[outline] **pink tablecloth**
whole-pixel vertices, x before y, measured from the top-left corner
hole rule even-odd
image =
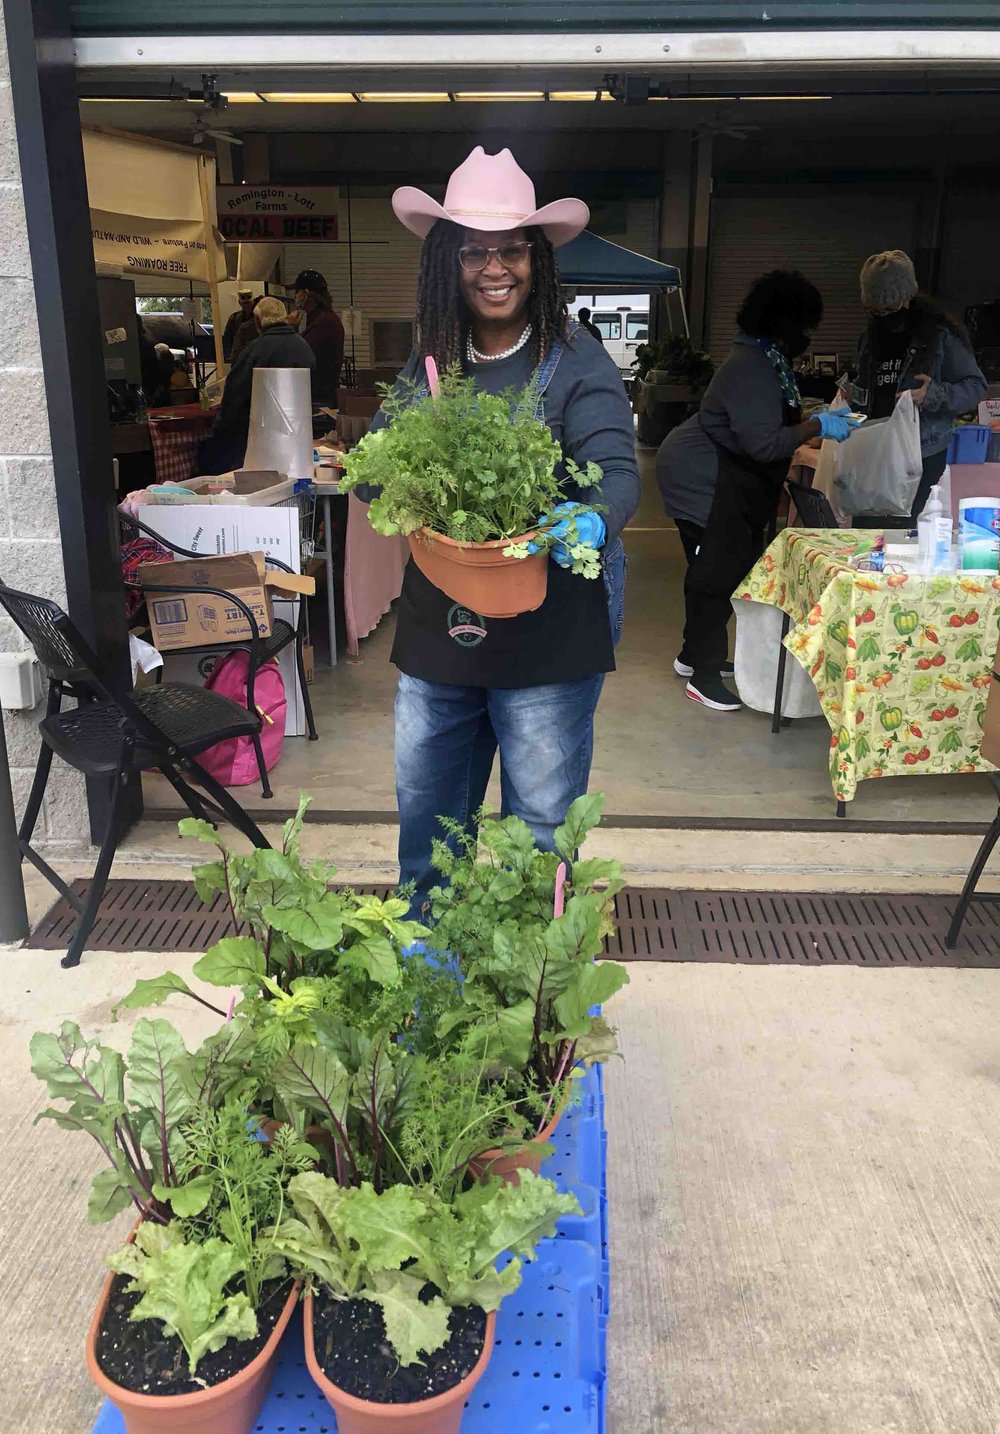
[[[401,591],[403,573],[408,556],[408,545],[404,537],[382,537],[373,530],[368,520],[368,507],[350,492],[348,502],[344,589],[348,654],[358,656],[359,639],[370,634]]]

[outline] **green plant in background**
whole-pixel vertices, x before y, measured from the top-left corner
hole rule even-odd
[[[580,1212],[575,1196],[559,1193],[553,1183],[527,1170],[517,1188],[495,1179],[444,1199],[433,1187],[398,1185],[380,1194],[368,1183],[349,1190],[314,1172],[294,1177],[289,1189],[296,1214],[285,1221],[275,1240],[292,1270],[341,1299],[361,1298],[381,1306],[387,1336],[402,1365],[411,1365],[447,1343],[451,1308],[471,1304],[491,1312],[520,1284],[522,1259],[532,1259],[538,1240],[554,1235],[558,1216]],[[500,1272],[497,1260],[509,1251],[515,1256]]]
[[[706,387],[714,374],[714,365],[709,355],[695,348],[688,337],[680,334],[671,334],[655,342],[638,346],[632,365],[638,379],[645,379],[653,370],[667,373],[679,383],[699,390]]]
[[[434,862],[444,881],[430,892],[435,944],[455,954],[463,976],[458,1004],[439,1021],[439,1034],[472,1055],[489,1059],[525,1110],[535,1110],[538,1130],[543,1128],[576,1069],[607,1059],[617,1049],[615,1035],[602,1016],[590,1014],[628,982],[627,971],[618,963],[597,960],[613,927],[613,900],[624,884],[620,864],[596,859],[578,860],[576,854],[600,818],[604,798],[594,794],[576,799],[554,836],[555,852],[538,851],[530,828],[518,818],[480,821],[478,843],[457,824],[444,823],[451,839],[435,843]],[[564,915],[553,916],[557,869],[565,861],[568,874]]]
[[[602,470],[591,462],[583,470],[570,460],[563,462],[561,447],[545,423],[533,417],[536,395],[533,387],[496,396],[478,392],[472,379],[453,369],[442,376],[440,397],[415,400],[416,385],[404,385],[388,392],[383,408],[389,419],[388,426],[366,435],[354,451],[345,455],[342,491],[361,485],[380,490],[368,509],[372,526],[383,535],[410,534],[423,527],[461,542],[474,543],[518,538],[530,533],[536,546],[545,552],[553,543],[548,530],[563,518],[570,518],[571,529],[566,541],[573,558],[573,570],[594,578],[599,570],[594,549],[578,543],[572,520],[584,512],[599,511],[582,504],[556,515],[553,510],[564,501],[559,470],[581,488],[599,484]],[[527,544],[516,544],[507,550],[511,556],[527,556]]]
[[[227,897],[236,930],[247,933],[221,939],[193,965],[194,975],[212,985],[243,988],[245,1008],[254,1007],[261,1022],[274,1021],[276,1046],[288,1048],[296,1033],[296,1020],[308,1024],[310,1011],[331,995],[360,1007],[376,999],[380,990],[401,985],[401,950],[429,934],[424,927],[406,919],[410,904],[404,895],[383,900],[330,886],[336,870],[324,862],[305,863],[299,853],[299,837],[311,798],[301,797],[296,817],[285,824],[281,849],[255,850],[245,855],[228,850],[211,824],[191,818],[178,823],[181,834],[214,844],[220,852],[219,859],[195,868],[193,875],[198,895],[206,902],[219,892]],[[225,1016],[228,1012],[205,1001],[176,973],[166,972],[155,978],[140,980],[115,1009],[137,1009],[160,1003],[173,994],[183,993]],[[309,984],[333,978],[338,987]]]

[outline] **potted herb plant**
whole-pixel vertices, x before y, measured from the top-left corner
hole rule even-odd
[[[435,943],[453,953],[463,978],[454,1005],[439,1018],[439,1036],[488,1061],[519,1117],[527,1122],[531,1141],[512,1154],[499,1144],[473,1159],[472,1170],[516,1180],[518,1170],[539,1167],[570,1094],[572,1082],[590,1065],[606,1060],[618,1049],[614,1032],[597,1009],[629,981],[623,965],[598,959],[613,925],[613,899],[624,884],[619,864],[598,859],[580,860],[576,853],[599,820],[604,798],[590,794],[575,800],[554,836],[554,852],[537,850],[530,828],[517,818],[480,821],[477,841],[456,824],[447,825],[451,841],[435,844],[434,860],[443,880],[431,893]]]
[[[635,370],[634,407],[638,417],[638,438],[641,443],[657,444],[688,415],[713,376],[714,366],[709,356],[695,347],[686,335],[670,334],[655,343],[639,345],[632,366]]]
[[[295,1213],[283,1223],[276,1242],[293,1270],[306,1280],[306,1357],[310,1373],[336,1413],[339,1434],[459,1434],[465,1402],[490,1360],[496,1308],[520,1283],[521,1258],[531,1259],[539,1239],[553,1235],[558,1217],[579,1211],[575,1196],[559,1193],[551,1182],[529,1173],[518,1188],[496,1181],[467,1189],[399,1184],[378,1194],[369,1182],[347,1189],[313,1172],[293,1177],[289,1189]],[[498,1260],[513,1257],[498,1270]]]
[[[124,1247],[108,1258],[110,1269],[92,1319],[86,1346],[87,1367],[97,1387],[120,1410],[129,1434],[159,1434],[181,1429],[187,1434],[249,1434],[265,1397],[279,1343],[299,1298],[276,1244],[289,1179],[312,1165],[313,1153],[290,1127],[268,1148],[248,1137],[246,1113],[247,1084],[239,1051],[240,1035],[224,1028],[191,1054],[168,1021],[143,1019],[137,1023],[127,1057],[87,1039],[71,1021],[56,1035],[37,1033],[31,1044],[33,1069],[60,1105],[41,1116],[94,1137],[109,1165],[94,1178],[88,1210],[91,1221],[103,1223],[132,1204],[141,1216]]]
[[[362,485],[379,491],[368,512],[373,528],[384,535],[407,535],[413,559],[428,579],[455,601],[484,616],[508,617],[540,607],[547,591],[547,555],[554,542],[551,530],[564,518],[571,524],[567,540],[574,572],[593,579],[600,573],[597,550],[576,540],[575,517],[594,509],[582,504],[564,504],[560,478],[561,448],[546,425],[533,416],[536,396],[532,388],[495,396],[477,391],[472,379],[450,370],[441,377],[439,394],[418,400],[412,383],[388,393],[383,406],[389,425],[365,436],[354,451],[345,455],[342,491]],[[600,482],[602,470],[591,462],[584,471],[569,459],[562,467],[576,485],[587,488]]]

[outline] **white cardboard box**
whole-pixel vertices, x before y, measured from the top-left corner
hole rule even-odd
[[[158,505],[149,512],[149,525],[166,539],[192,551],[213,555],[246,551],[260,551],[286,564],[295,572],[300,572],[300,512],[298,506],[251,508],[247,506],[182,505]],[[287,699],[286,736],[304,736],[306,731],[304,707],[296,667],[294,646],[289,646],[278,657]],[[207,650],[203,653],[164,654],[164,675],[166,679],[202,684],[216,656]],[[294,625],[298,618],[298,603],[281,602],[276,614]]]

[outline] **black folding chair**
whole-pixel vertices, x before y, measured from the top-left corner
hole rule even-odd
[[[803,526],[808,528],[835,529],[839,526],[833,509],[825,494],[819,491],[790,479],[784,484]]]
[[[270,634],[260,640],[256,647],[248,641],[229,641],[170,650],[175,653],[197,651],[244,651],[248,653],[247,694],[247,709],[252,713],[256,711],[254,689],[259,665],[276,658],[285,648],[294,643],[297,669],[310,741],[318,740],[305,672],[303,647],[307,633],[307,611],[304,597],[298,600],[298,617],[294,626],[283,618],[275,617]],[[178,557],[202,559],[204,554],[180,547],[157,532],[144,521],[121,514],[121,523],[125,529],[131,528],[145,535]],[[273,797],[258,732],[253,740],[264,799]],[[276,558],[266,556],[266,566],[290,573],[293,569]],[[211,591],[204,588],[187,586],[186,591]],[[295,601],[287,598],[276,598],[277,603]],[[144,584],[144,591],[152,591],[150,584]],[[254,621],[250,630],[257,630]]]
[[[970,905],[974,903],[1000,903],[1000,893],[979,893],[976,889],[988,861],[1000,837],[1000,806],[998,812],[983,839],[968,874],[945,939],[946,949],[955,949]],[[990,779],[1000,800],[1000,773],[990,772]]]
[[[77,927],[61,965],[68,967],[78,965],[94,922],[121,834],[122,798],[131,776],[151,767],[160,769],[194,817],[213,822],[225,820],[261,849],[270,843],[229,793],[195,761],[197,755],[223,739],[259,733],[260,718],[229,699],[198,686],[167,682],[127,696],[116,696],[97,659],[65,613],[52,601],[11,589],[0,582],[0,604],[29,641],[48,679],[47,714],[39,725],[42,744],[19,834],[21,860],[28,859],[79,913]],[[86,776],[111,779],[113,786],[108,823],[86,901],[81,901],[30,844],[45,793],[53,754]],[[75,699],[77,706],[62,711],[63,697]],[[194,790],[192,782],[205,789],[207,800]],[[255,631],[249,608],[244,611]]]

